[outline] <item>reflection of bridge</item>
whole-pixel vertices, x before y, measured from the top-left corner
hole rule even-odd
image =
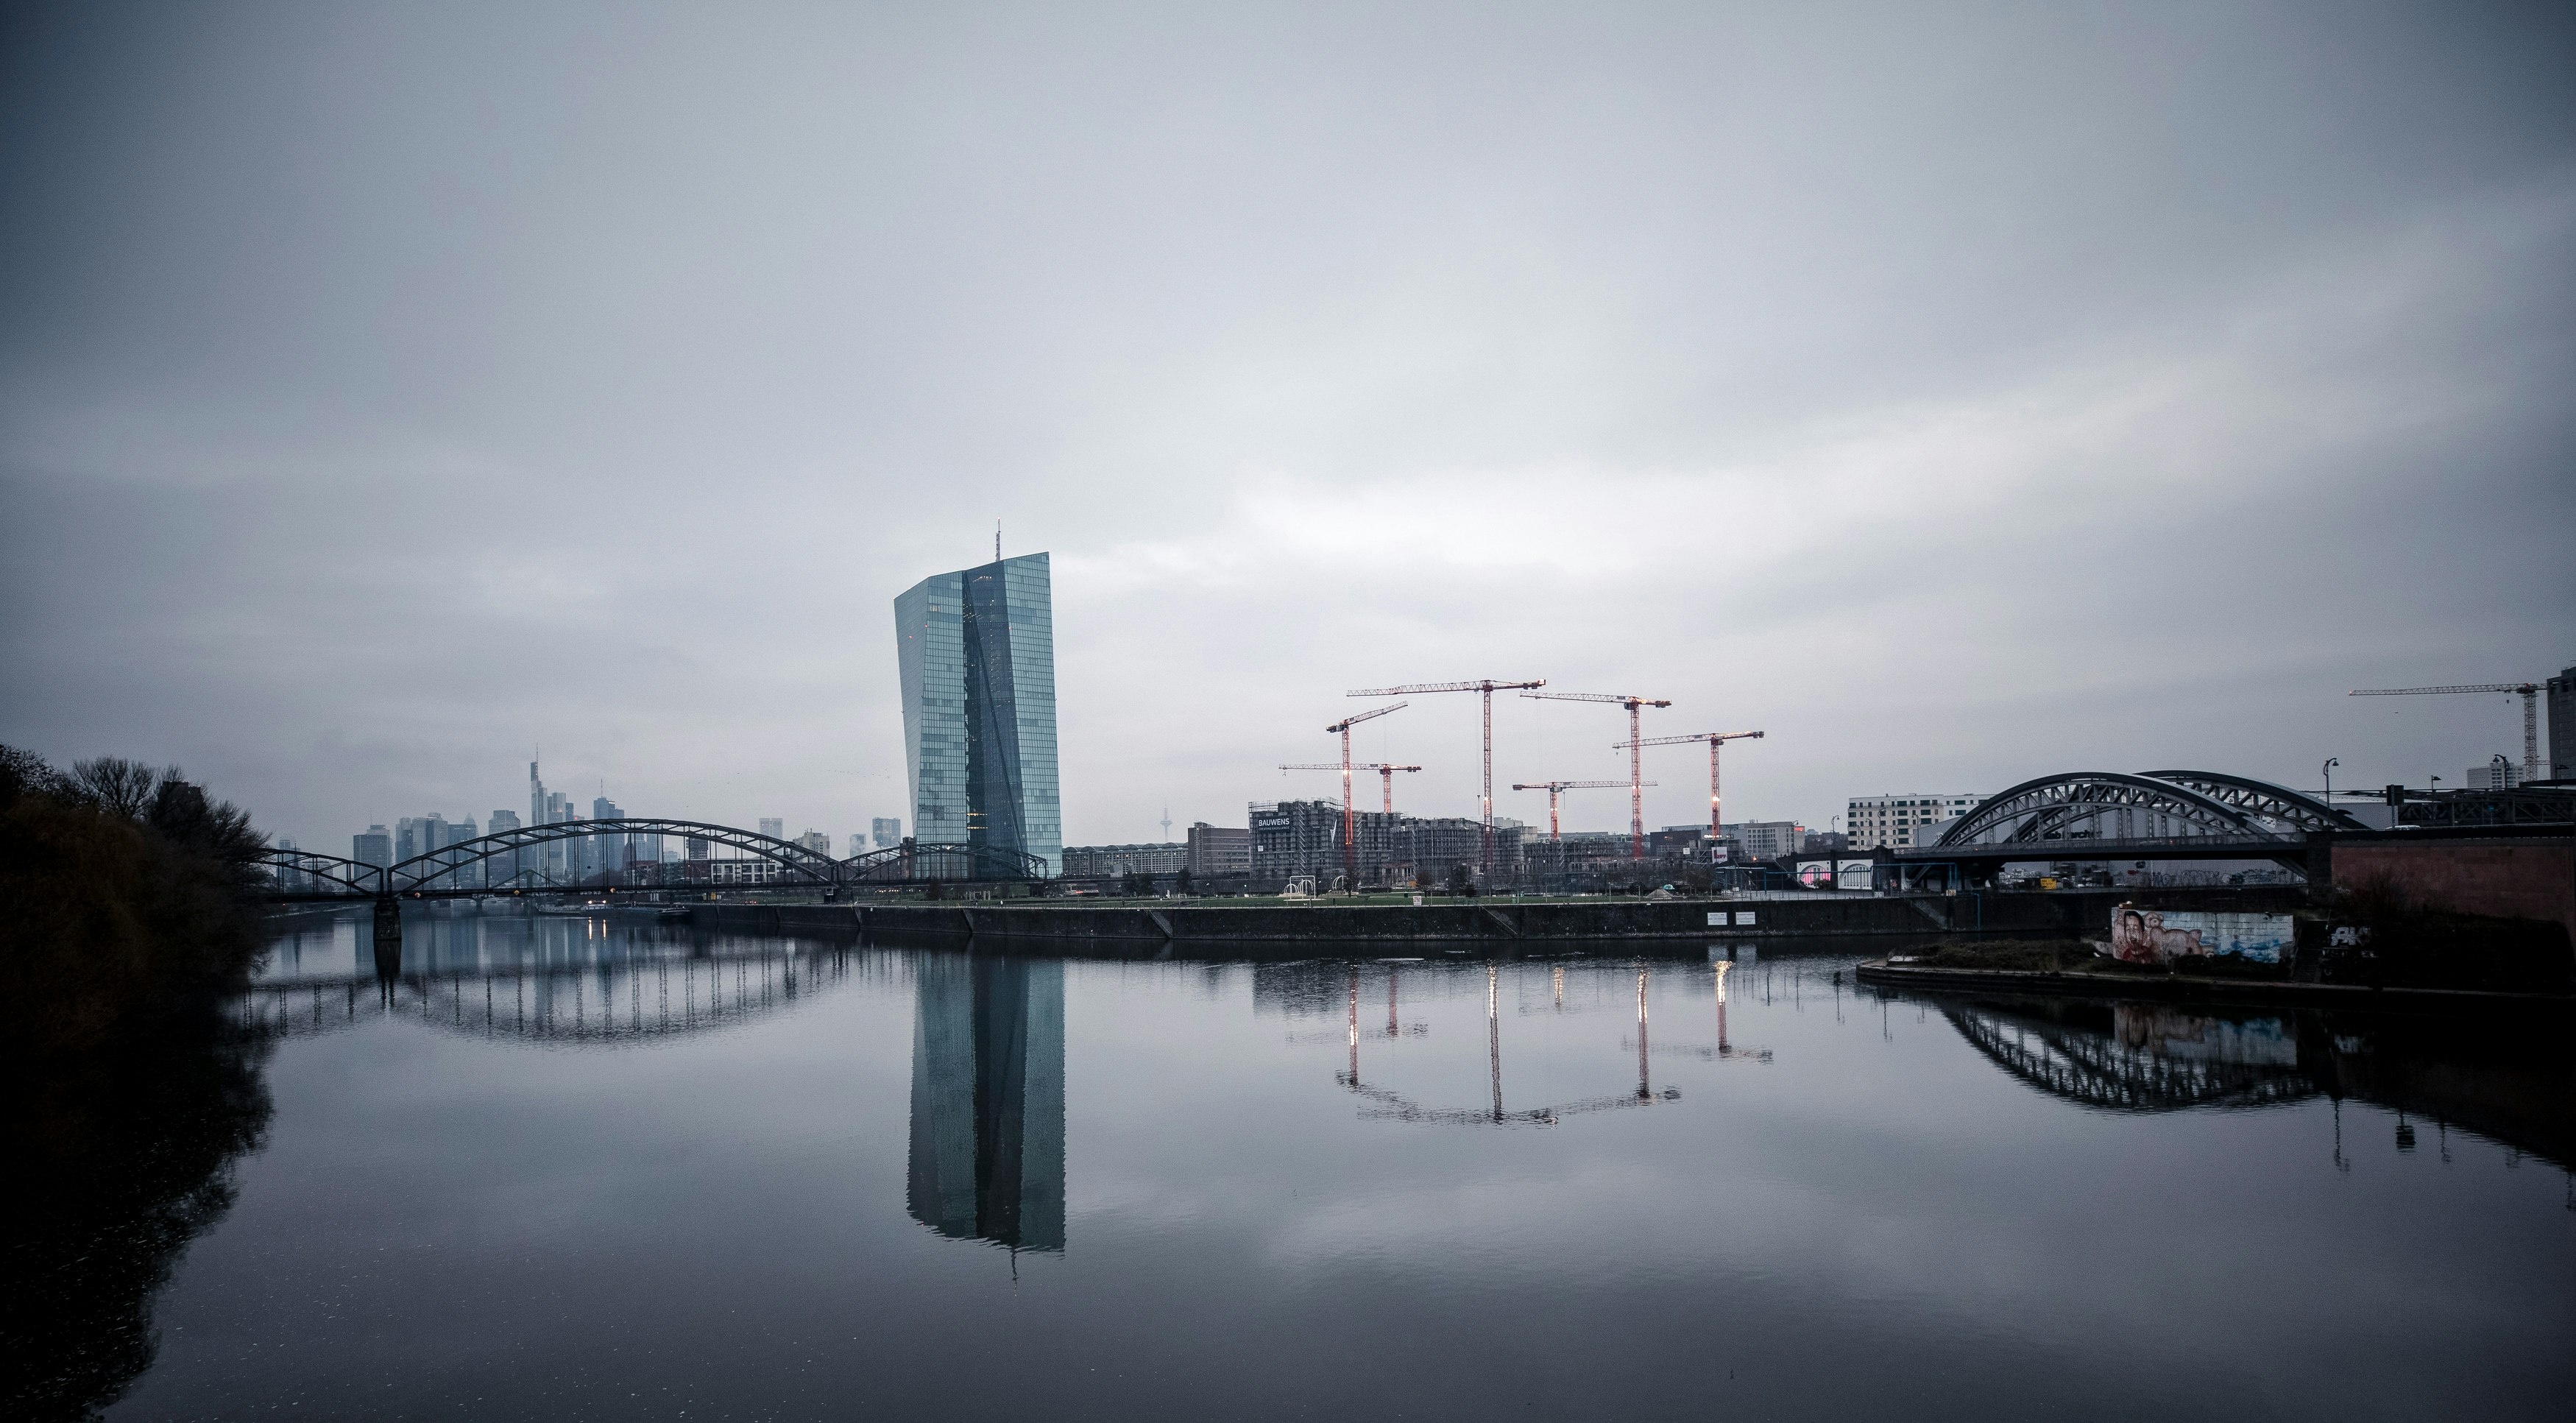
[[[400,1018],[479,1036],[546,1042],[637,1043],[720,1029],[788,1008],[848,976],[850,951],[771,947],[719,955],[640,955],[578,963],[534,963],[385,975],[320,977],[256,984],[232,1001],[235,1023],[276,1037],[313,1037],[381,1019]]]
[[[2344,812],[2287,787],[2217,772],[2166,770],[2135,774],[2099,772],[2065,773],[2025,782],[1990,798],[1948,824],[1937,842],[1893,851],[1897,875],[1916,882],[1937,868],[1950,878],[1989,879],[2007,863],[2028,862],[2138,860],[2271,860],[2302,871],[2307,865],[2307,835],[2317,831],[2363,831],[2369,828]]]
[[[1037,856],[983,845],[912,842],[839,860],[791,841],[728,826],[672,819],[574,820],[495,832],[380,867],[312,851],[272,849],[260,858],[271,879],[267,897],[284,902],[404,898],[456,898],[535,893],[615,893],[729,887],[691,876],[692,867],[739,863],[708,860],[656,863],[650,879],[634,871],[608,871],[585,877],[550,875],[541,868],[548,845],[636,837],[674,837],[729,848],[774,867],[771,876],[738,887],[819,890],[832,896],[845,889],[952,881],[1028,881],[1046,877],[1045,861]]]
[[[1634,1090],[1525,1109],[1506,1109],[1503,1088],[1499,965],[1486,964],[1486,1010],[1491,1104],[1469,1108],[1426,1106],[1399,1092],[1365,1083],[1361,1078],[1359,1002],[1361,967],[1355,961],[1348,969],[1348,1068],[1336,1075],[1336,1082],[1377,1105],[1361,1112],[1362,1119],[1449,1126],[1551,1126],[1570,1116],[1679,1100],[1678,1088],[1653,1089],[1650,1070],[1649,966],[1641,961],[1636,967],[1636,1009],[1634,1045],[1637,1057],[1637,1078]],[[1716,1048],[1683,1048],[1688,1055],[1713,1060],[1740,1058],[1767,1064],[1773,1059],[1769,1049],[1738,1050],[1728,1041],[1726,979],[1731,963],[1715,963]],[[1398,1037],[1397,963],[1387,963],[1387,1039]],[[1555,1003],[1563,1005],[1564,968],[1553,969]]]
[[[2520,1019],[2397,1015],[2341,1010],[2223,1013],[2155,1003],[2044,999],[1965,1001],[1936,993],[1924,996],[1982,1056],[2031,1088],[2092,1109],[2137,1113],[2270,1107],[2326,1097],[2338,1105],[2335,1162],[2344,1165],[2339,1106],[2346,1098],[2375,1103],[2397,1114],[2396,1150],[2415,1149],[2407,1114],[2428,1117],[2447,1132],[2462,1129],[2576,1171],[2576,1060],[2554,1012],[2542,1024]]]
[[[2014,1010],[1989,1004],[1942,1006],[1943,1015],[1975,1049],[2013,1077],[2044,1092],[2094,1108],[2128,1112],[2166,1112],[2201,1106],[2250,1107],[2275,1105],[2317,1095],[2314,1083],[2300,1070],[2295,1041],[2280,1033],[2261,1031],[2279,1020],[2254,1019],[2255,1027],[2144,1003]]]

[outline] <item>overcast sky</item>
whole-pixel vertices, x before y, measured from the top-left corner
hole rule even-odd
[[[2576,36],[2567,6],[968,6],[534,5],[16,5],[0,23],[0,738],[61,760],[108,752],[181,763],[277,832],[328,849],[371,821],[521,808],[532,746],[557,786],[646,813],[847,832],[907,807],[891,599],[922,576],[1006,553],[1053,553],[1066,840],[1128,842],[1337,784],[1275,763],[1332,759],[1348,687],[1493,676],[1672,699],[1648,733],[1764,729],[1728,754],[1728,814],[1825,822],[1856,794],[1989,790],[2056,770],[2208,767],[2310,786],[2458,777],[2521,739],[2510,697],[2346,699],[2351,687],[2538,678],[2576,660]],[[1398,808],[1474,813],[1476,699],[1443,695],[1361,727],[1363,756],[1421,762]],[[1497,781],[1624,776],[1617,709],[1498,702]],[[1649,751],[1649,824],[1705,817],[1704,754]],[[1623,795],[1569,794],[1570,826],[1625,827]],[[1502,813],[1544,820],[1544,795],[1500,793]]]

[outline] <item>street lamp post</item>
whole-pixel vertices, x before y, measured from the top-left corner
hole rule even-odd
[[[2331,771],[2340,764],[2338,758],[2328,758],[2323,764],[2322,768],[2325,784],[2325,800],[2330,806],[2332,793],[2331,782]]]

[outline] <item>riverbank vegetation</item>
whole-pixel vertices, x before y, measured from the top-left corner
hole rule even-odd
[[[0,746],[0,929],[0,1050],[21,1061],[86,1052],[208,1010],[221,994],[243,982],[259,949],[255,896],[262,880],[257,860],[266,843],[240,808],[211,798],[176,768],[157,769],[116,757],[83,761],[62,772],[29,752]]]
[[[25,751],[0,746],[0,1052],[14,1076],[0,1123],[0,1148],[13,1163],[13,1214],[0,1251],[0,1413],[16,1419],[94,1418],[128,1391],[154,1357],[153,1299],[188,1244],[232,1203],[232,1163],[261,1141],[271,1109],[261,1070],[270,1044],[226,1027],[221,998],[244,981],[261,946],[256,897],[263,840],[242,810],[211,798],[178,771],[107,757],[58,770]]]

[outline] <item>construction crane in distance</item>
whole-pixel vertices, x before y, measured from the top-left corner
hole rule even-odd
[[[1378,707],[1354,715],[1324,728],[1329,733],[1339,733],[1341,740],[1341,759],[1338,768],[1341,774],[1344,807],[1343,846],[1347,884],[1355,887],[1357,883],[1354,806],[1353,801],[1351,745],[1350,729],[1353,725],[1402,710],[1410,703],[1398,703],[1391,706]]]
[[[1492,695],[1495,690],[1527,689],[1545,686],[1545,679],[1515,681],[1479,679],[1472,681],[1408,685],[1379,689],[1355,689],[1346,694],[1352,696],[1386,696],[1474,691],[1482,694],[1482,782],[1480,809],[1482,830],[1481,871],[1490,877],[1493,867]]]
[[[1709,748],[1711,763],[1711,840],[1721,839],[1720,751],[1725,741],[1736,739],[1761,739],[1765,734],[1761,731],[1727,733],[1701,733],[1648,739],[1637,744],[1645,746],[1706,742]],[[1631,748],[1633,756],[1636,749],[1620,742],[1613,749]]]
[[[2524,752],[2522,778],[2527,781],[2543,779],[2538,747],[2537,696],[2542,689],[2539,683],[2522,682],[2387,689],[2363,689],[2350,692],[2350,696],[2504,693],[2518,694],[2522,699]]]
[[[1391,787],[1393,774],[1399,772],[1419,772],[1424,768],[1418,765],[1393,765],[1385,763],[1355,763],[1348,768],[1353,772],[1376,772],[1382,774],[1383,812],[1393,815]],[[1277,768],[1284,771],[1297,770],[1338,770],[1343,768],[1334,763],[1297,763],[1281,765]]]
[[[1578,788],[1617,788],[1626,786],[1627,782],[1614,780],[1560,780],[1540,783],[1514,783],[1511,788],[1515,790],[1544,789],[1549,793],[1551,842],[1561,840],[1558,811],[1560,794],[1563,790]]]
[[[1641,760],[1634,743],[1638,742],[1640,732],[1639,713],[1643,706],[1666,708],[1673,704],[1668,700],[1621,694],[1556,693],[1522,692],[1525,698],[1618,704],[1626,707],[1632,724],[1629,743],[1631,766],[1630,784],[1632,808],[1632,861],[1643,861],[1643,852]]]

